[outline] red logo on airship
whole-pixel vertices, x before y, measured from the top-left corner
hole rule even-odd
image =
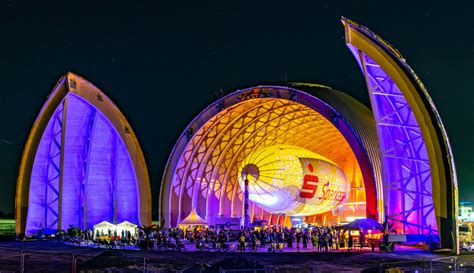
[[[318,176],[311,174],[305,174],[304,177],[303,186],[302,188],[299,196],[302,198],[309,198],[307,199],[313,198],[316,193],[318,185],[319,180]],[[307,165],[308,170],[312,173],[314,169],[311,163]]]

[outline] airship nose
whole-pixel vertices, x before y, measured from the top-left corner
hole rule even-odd
[[[338,206],[348,198],[350,191],[350,185],[342,169],[332,161],[318,154],[300,147],[285,145],[273,145],[257,150],[249,155],[241,164],[239,182],[242,192],[248,190],[249,198],[253,203],[272,213],[282,213],[288,215],[314,215],[329,211]]]
[[[259,179],[260,173],[259,168],[254,164],[251,163],[244,166],[241,172],[242,180],[244,180],[244,182],[247,178],[249,181],[250,182],[254,182]]]

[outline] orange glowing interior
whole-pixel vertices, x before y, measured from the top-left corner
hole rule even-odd
[[[302,104],[287,100],[275,98],[256,98],[243,101],[225,109],[213,117],[195,133],[186,148],[176,169],[172,185],[171,206],[179,206],[180,212],[177,221],[185,218],[194,207],[210,224],[215,217],[242,217],[243,194],[238,181],[238,169],[243,160],[252,153],[262,148],[278,144],[297,146],[321,155],[329,159],[341,167],[350,183],[350,196],[343,205],[328,213],[321,215],[305,217],[305,222],[334,223],[347,222],[347,217],[365,216],[365,190],[361,171],[353,151],[344,137],[332,123],[316,111]],[[249,211],[251,220],[266,220],[271,224],[291,225],[289,217],[280,214],[274,215],[251,203]]]

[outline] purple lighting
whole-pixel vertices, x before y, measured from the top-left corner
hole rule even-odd
[[[385,71],[374,61],[364,53],[361,53],[358,59],[361,63],[365,75],[378,132],[380,145],[380,152],[382,157],[386,212],[389,220],[394,223],[394,227],[399,233],[410,234],[427,234],[431,231],[436,234],[438,230],[432,196],[432,187],[430,163],[420,126],[403,94]]]
[[[83,228],[91,228],[100,221],[119,222],[126,220],[133,223],[140,224],[139,211],[138,185],[134,168],[128,150],[122,139],[105,115],[85,100],[76,95],[69,93],[58,107],[49,121],[44,131],[36,153],[32,171],[30,184],[28,214],[26,225],[26,234],[35,234],[40,228],[44,228],[46,232],[60,228],[67,229],[70,225]]]
[[[394,224],[395,232],[406,234],[407,240],[414,242],[430,241],[433,233],[434,240],[439,242],[441,247],[452,249],[454,254],[459,254],[458,235],[458,190],[456,172],[451,146],[440,116],[429,93],[419,78],[407,63],[405,58],[389,43],[366,27],[346,18],[342,18],[345,31],[346,44],[355,56],[363,72],[371,102],[380,148],[379,153],[382,163],[382,172],[385,219]]]

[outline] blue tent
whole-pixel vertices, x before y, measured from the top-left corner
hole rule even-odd
[[[364,218],[362,219],[357,219],[347,224],[342,226],[341,229],[358,230],[360,229],[365,230],[378,230],[383,232],[384,230],[383,225],[371,218]]]

